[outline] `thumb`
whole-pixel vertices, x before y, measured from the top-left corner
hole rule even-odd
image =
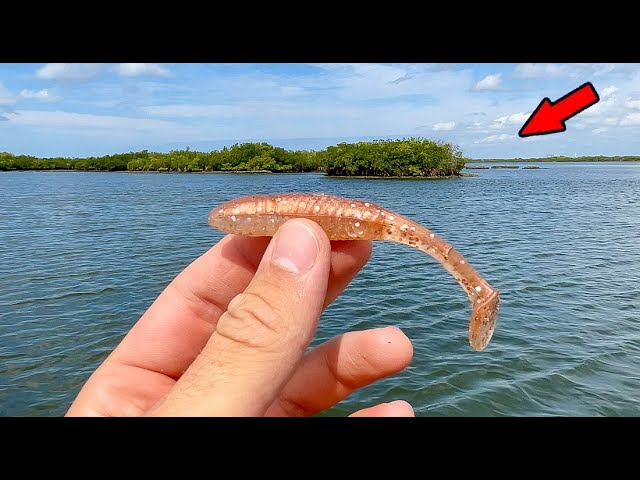
[[[285,223],[272,239],[252,281],[247,288],[230,302],[227,310],[220,318],[213,334],[204,349],[152,413],[157,415],[232,416],[255,416],[264,414],[291,376],[310,343],[321,315],[329,278],[331,246],[326,234],[316,223],[303,219],[294,219]]]

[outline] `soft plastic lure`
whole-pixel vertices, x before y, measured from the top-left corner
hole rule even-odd
[[[212,210],[209,215],[209,225],[223,232],[249,236],[273,236],[281,225],[293,218],[307,218],[319,224],[324,230],[330,240],[383,240],[396,242],[414,247],[434,258],[452,275],[465,291],[472,305],[472,313],[469,325],[469,343],[474,350],[479,351],[486,347],[494,333],[499,307],[499,294],[464,258],[454,247],[428,229],[404,216],[373,203],[321,194],[294,193],[274,195],[256,195],[237,198],[227,202]]]

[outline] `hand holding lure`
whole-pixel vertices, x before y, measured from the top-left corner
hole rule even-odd
[[[223,232],[249,236],[273,236],[284,223],[293,218],[307,218],[321,226],[330,240],[383,240],[396,242],[414,247],[434,258],[452,275],[465,291],[472,305],[472,313],[469,325],[469,343],[476,352],[484,349],[492,337],[496,325],[500,295],[464,258],[454,247],[425,227],[400,214],[391,211],[373,203],[321,194],[296,194],[256,195],[237,198],[227,202],[212,210],[209,216],[209,225]]]

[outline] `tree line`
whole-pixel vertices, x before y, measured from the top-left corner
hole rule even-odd
[[[239,143],[227,148],[206,152],[193,151],[188,148],[181,150],[173,150],[167,153],[151,152],[147,150],[97,157],[75,158],[58,157],[44,158],[0,152],[0,171],[17,170],[58,170],[188,172],[245,171],[294,172],[322,171],[334,176],[430,176],[459,175],[466,161],[458,147],[450,144],[418,138],[399,140],[379,140],[370,142],[342,143],[320,151],[290,150],[264,143]]]

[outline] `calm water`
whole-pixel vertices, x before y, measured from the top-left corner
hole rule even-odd
[[[31,172],[0,173],[0,416],[62,416],[84,382],[174,276],[222,237],[206,223],[210,208],[232,197],[250,193],[317,191],[373,200],[425,224],[451,242],[503,295],[496,333],[486,350],[478,354],[469,348],[466,337],[470,306],[462,290],[438,263],[419,251],[391,243],[376,242],[371,260],[343,294],[323,315],[314,344],[345,331],[398,324],[412,340],[415,353],[410,368],[358,392],[325,414],[341,416],[371,404],[400,398],[412,402],[418,415],[496,416],[553,415],[640,415],[640,164],[550,164],[539,170],[478,170],[479,177],[437,181],[329,179],[319,175],[216,175]]]

